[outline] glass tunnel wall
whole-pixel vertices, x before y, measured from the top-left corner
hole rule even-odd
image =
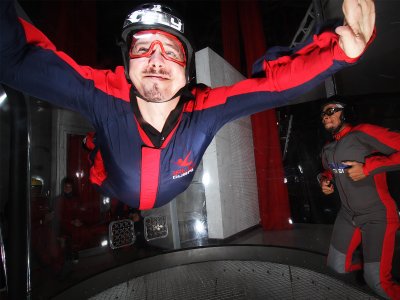
[[[88,172],[87,155],[81,143],[90,127],[83,119],[71,112],[52,107],[37,99],[30,99],[32,124],[31,141],[31,169],[32,287],[33,295],[54,295],[71,285],[107,269],[168,250],[197,246],[225,243],[222,241],[208,240],[208,230],[204,183],[203,166],[200,166],[191,185],[187,191],[180,195],[170,204],[160,208],[143,212],[138,216],[128,207],[114,199],[110,199],[99,194],[87,181]],[[320,124],[318,101],[281,108],[278,113],[283,150],[288,136],[288,123],[291,118],[292,126],[284,158],[285,179],[289,194],[293,223],[305,223],[332,224],[340,205],[338,195],[325,196],[320,192],[316,177],[321,168],[320,159],[320,149],[328,138]],[[398,102],[399,95],[371,95],[360,97],[347,97],[346,102],[350,112],[347,116],[354,122],[367,122],[393,128],[400,128],[400,108]],[[71,178],[74,192],[71,196],[63,195],[63,186],[65,177]],[[398,184],[390,184],[392,190],[399,200]],[[390,177],[395,181],[400,175],[394,172]],[[6,143],[7,132],[2,137],[2,144]],[[134,234],[134,240],[130,239],[126,232]],[[54,178],[61,178],[56,183]]]
[[[7,284],[6,275],[6,264],[5,247],[4,243],[7,238],[7,222],[5,217],[6,211],[6,201],[9,197],[9,179],[10,161],[9,163],[11,146],[10,144],[11,140],[10,133],[11,135],[10,110],[10,105],[8,97],[2,87],[0,87],[0,159],[0,209],[0,290],[6,289]]]
[[[82,144],[87,133],[94,129],[84,119],[72,112],[54,107],[39,99],[29,98],[31,117],[30,205],[31,209],[31,271],[33,299],[47,299],[92,276],[127,263],[168,251],[187,248],[228,243],[233,236],[227,234],[227,239],[214,239],[209,236],[210,221],[207,212],[207,185],[210,179],[204,171],[207,166],[203,162],[199,166],[192,183],[187,190],[166,206],[148,211],[139,212],[128,207],[119,201],[100,194],[88,180],[89,168],[88,158],[89,154]],[[327,197],[321,193],[316,178],[321,169],[320,151],[323,145],[329,138],[321,127],[319,114],[320,100],[279,108],[277,112],[286,185],[288,189],[291,211],[291,221],[296,224],[332,224],[341,205],[337,193]],[[356,96],[345,96],[344,101],[349,104],[350,114],[354,122],[366,122],[400,130],[400,93],[382,94]],[[8,116],[9,101],[3,102],[0,93],[0,191],[1,199],[9,199],[8,190],[9,141]],[[389,177],[391,191],[399,202],[400,196],[398,181],[400,174],[393,172]],[[236,193],[238,186],[232,186],[230,193]],[[0,271],[0,290],[4,286]],[[235,219],[236,224],[244,221]],[[249,166],[243,163],[243,170]],[[1,200],[0,209],[5,202]],[[227,214],[225,220],[231,217]]]
[[[89,125],[73,113],[52,107],[37,99],[30,99],[32,124],[31,141],[31,226],[32,230],[31,247],[32,289],[33,295],[50,296],[55,295],[67,287],[102,271],[145,257],[175,249],[224,243],[223,239],[218,241],[208,239],[207,215],[204,184],[203,165],[200,166],[191,185],[187,191],[179,196],[170,204],[160,208],[143,212],[139,215],[116,199],[110,199],[99,194],[87,181],[88,171],[87,154],[81,144]],[[316,177],[321,168],[320,159],[320,149],[328,138],[320,124],[318,101],[281,108],[278,113],[283,150],[288,136],[287,126],[291,118],[292,128],[284,157],[285,181],[288,189],[293,223],[303,223],[332,224],[340,205],[338,195],[325,196],[320,192]],[[360,97],[349,97],[345,99],[350,110],[349,117],[354,122],[367,122],[393,128],[400,128],[400,108],[397,100],[400,95],[371,95]],[[65,176],[71,178],[74,193],[69,196],[62,193]],[[391,184],[392,193],[399,199],[398,185]],[[400,174],[393,172],[389,178],[395,182]],[[7,132],[2,137],[2,144],[5,148]],[[55,134],[64,135],[64,142]],[[60,179],[54,185],[54,177]]]

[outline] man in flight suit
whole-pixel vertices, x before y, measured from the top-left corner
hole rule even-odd
[[[219,129],[229,121],[261,111],[290,104],[301,94],[312,88],[334,73],[357,62],[374,35],[375,7],[372,0],[344,0],[343,7],[347,24],[315,35],[292,54],[269,60],[267,54],[256,68],[266,76],[242,81],[228,87],[211,88],[196,84],[192,81],[193,50],[187,34],[186,25],[174,10],[162,4],[145,4],[136,8],[126,17],[122,31],[122,48],[125,65],[112,70],[99,70],[77,64],[71,57],[60,51],[35,27],[17,16],[12,0],[0,0],[0,82],[56,105],[76,111],[84,115],[92,124],[97,134],[87,141],[92,151],[91,181],[99,187],[103,194],[116,198],[132,207],[144,210],[165,205],[188,187],[207,147]]]
[[[400,226],[398,209],[394,200],[389,193],[386,181],[386,171],[400,170],[400,133],[369,124],[361,124],[354,127],[345,122],[345,104],[332,100],[323,105],[321,115],[323,127],[333,135],[333,141],[323,147],[322,156],[322,161],[325,171],[319,176],[322,192],[327,195],[332,194],[335,188],[339,191],[341,202],[341,208],[335,221],[328,257],[327,265],[339,273],[345,273],[363,268],[365,281],[376,293],[385,298],[400,300],[400,285],[392,280],[391,272],[396,232]],[[361,244],[363,261],[354,252]]]

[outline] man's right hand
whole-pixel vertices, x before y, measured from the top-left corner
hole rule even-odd
[[[322,192],[326,195],[332,194],[334,191],[334,187],[331,181],[326,179],[323,179],[321,182],[321,186]]]
[[[336,32],[339,36],[339,44],[348,57],[355,58],[362,54],[370,39],[373,34],[376,16],[375,11],[375,5],[373,0],[343,0],[343,11],[345,19],[345,24],[336,28]]]

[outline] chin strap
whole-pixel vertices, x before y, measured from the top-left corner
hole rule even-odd
[[[180,89],[169,99],[162,101],[157,101],[156,103],[163,103],[168,102],[185,93],[190,93],[189,90],[194,78],[188,80],[188,83]],[[132,85],[132,89],[131,91],[134,95],[135,96],[140,98],[147,102],[155,103],[156,102],[152,101],[140,94],[134,85]],[[131,99],[132,101],[132,96]]]
[[[122,40],[117,40],[117,44],[121,49],[123,61],[125,77],[129,83],[132,83],[129,77],[129,59],[127,56],[128,51],[126,43],[121,39]]]
[[[339,126],[331,130],[331,134],[334,136],[341,131],[342,127],[343,126]]]
[[[340,122],[340,124],[335,128],[330,128],[332,129],[328,130],[332,135],[333,136],[334,136],[338,133],[343,129],[346,127],[346,123],[344,123],[344,121],[341,117]]]
[[[161,103],[168,102],[174,99],[179,96],[183,93],[187,86],[187,84],[180,89],[178,90],[176,94],[171,97],[170,99],[162,101],[159,101],[155,102],[148,99],[139,93],[135,87],[133,85],[132,87],[132,91],[135,96],[140,98],[147,102],[156,103]]]

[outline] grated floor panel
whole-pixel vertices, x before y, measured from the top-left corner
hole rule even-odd
[[[353,287],[326,275],[305,269],[281,264],[257,261],[237,261],[227,260],[225,261],[213,261],[177,266],[138,277],[125,282],[96,295],[90,299],[94,300],[125,299],[145,300],[214,299],[275,299],[279,300],[290,299],[345,299],[358,300],[377,299]]]

